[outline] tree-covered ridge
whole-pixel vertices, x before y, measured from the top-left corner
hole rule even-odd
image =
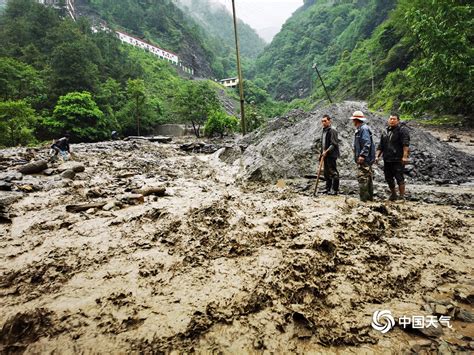
[[[414,114],[427,112],[473,114],[473,93],[474,53],[472,44],[473,32],[473,6],[464,1],[438,0],[432,2],[400,0],[387,19],[374,32],[370,38],[360,41],[352,52],[346,52],[326,74],[326,82],[329,87],[339,98],[352,97],[369,100],[373,108],[386,110],[399,109],[403,112]],[[320,97],[324,94],[320,87],[313,94],[313,98]]]
[[[142,38],[163,48],[177,53],[185,65],[193,68],[197,76],[209,78],[220,78],[232,75],[235,71],[235,52],[233,47],[223,42],[221,38],[210,33],[200,23],[184,12],[172,1],[168,0],[146,1],[120,0],[82,0],[82,7],[85,11],[89,10],[97,14],[111,26],[116,28],[120,28],[137,37]]]
[[[190,87],[199,87],[201,94],[213,101],[216,90],[212,83],[203,80],[197,81],[186,80],[178,75],[175,67],[142,50],[122,45],[116,36],[108,32],[92,32],[90,23],[83,17],[77,23],[68,18],[62,17],[58,11],[41,5],[32,0],[10,0],[6,10],[0,17],[0,117],[0,145],[32,144],[36,141],[48,140],[70,131],[73,141],[92,141],[110,138],[111,130],[116,130],[122,135],[152,133],[156,125],[165,122],[189,122],[195,119],[192,112],[188,115],[181,114],[181,102],[192,102],[200,98],[186,97],[186,92],[194,92]],[[209,113],[223,110],[218,102],[209,109]],[[204,123],[207,117],[201,112],[198,118]]]
[[[268,89],[276,98],[288,100],[295,98],[308,96],[311,90],[314,79],[314,71],[311,66],[316,63],[320,71],[324,73],[333,66],[345,51],[351,51],[359,41],[370,36],[375,28],[386,19],[389,12],[394,6],[394,1],[368,0],[342,1],[334,0],[318,0],[316,1],[306,1],[305,5],[296,11],[293,15],[283,26],[272,42],[259,57],[256,63],[254,75],[258,78],[266,80]]]
[[[198,21],[199,24],[207,30],[210,34],[223,40],[225,45],[231,48],[235,47],[232,15],[224,5],[210,2],[209,0],[179,0],[178,4],[180,4],[184,11]],[[260,38],[254,29],[241,20],[238,20],[238,30],[242,57],[255,58],[263,51],[265,44],[264,40]]]
[[[373,108],[388,110],[398,109],[406,113],[419,114],[425,112],[462,113],[468,116],[473,113],[473,75],[474,71],[473,22],[473,4],[463,0],[436,0],[429,2],[422,0],[410,0],[388,1],[384,0],[346,1],[305,0],[305,5],[296,12],[258,59],[254,75],[267,81],[267,88],[274,96],[288,100],[298,97],[308,97],[305,103],[318,101],[325,98],[325,93],[311,66],[316,63],[333,97],[337,99],[357,99],[368,100]]]

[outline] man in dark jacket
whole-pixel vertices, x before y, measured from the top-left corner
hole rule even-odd
[[[324,115],[321,121],[323,128],[321,143],[321,154],[320,159],[323,159],[324,167],[324,176],[326,183],[326,189],[323,193],[334,195],[337,195],[339,190],[339,174],[337,168],[337,159],[339,156],[339,150],[338,133],[331,125],[331,117],[328,115]]]
[[[387,182],[391,192],[389,199],[391,201],[397,200],[397,195],[394,179],[397,183],[399,188],[400,199],[404,200],[405,194],[405,182],[403,174],[403,166],[408,163],[409,148],[410,142],[410,137],[408,129],[406,126],[400,124],[400,119],[398,114],[391,114],[388,120],[388,126],[382,135],[380,142],[377,148],[377,161],[383,154],[384,166],[384,173],[386,182]]]
[[[366,123],[367,119],[361,111],[355,111],[350,119],[352,120],[356,129],[354,140],[354,158],[357,165],[357,176],[359,184],[359,192],[361,201],[373,201],[373,174],[372,165],[375,160],[375,146],[373,140],[372,134],[369,127]]]

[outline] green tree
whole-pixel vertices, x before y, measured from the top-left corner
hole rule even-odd
[[[115,80],[110,78],[103,83],[99,84],[98,92],[95,97],[97,103],[102,112],[106,115],[106,119],[113,126],[115,131],[121,131],[121,127],[117,119],[117,113],[121,110],[125,103],[126,94],[122,88],[121,84]]]
[[[410,84],[415,86],[417,93],[416,97],[404,102],[404,106],[411,111],[424,111],[428,110],[472,113],[474,106],[474,89],[472,84],[474,79],[474,68],[473,64],[474,52],[472,44],[474,21],[474,5],[458,0],[437,0],[429,2],[418,0],[401,0],[399,5],[400,21],[398,25],[406,37],[410,38],[416,49],[417,57],[407,70],[407,77],[411,79]]]
[[[203,80],[195,82],[190,80],[177,95],[175,102],[176,112],[177,114],[183,122],[191,122],[196,137],[200,137],[200,128],[207,120],[209,115],[212,111],[222,109],[216,93],[209,83]]]
[[[51,56],[51,67],[52,71],[51,80],[52,90],[58,95],[62,95],[68,92],[75,91],[85,91],[94,92],[97,88],[99,71],[98,70],[100,53],[97,48],[90,40],[80,37],[79,39],[69,42],[64,42],[55,47]],[[88,55],[80,55],[86,53]]]
[[[0,145],[11,146],[15,146],[20,144],[25,145],[34,142],[33,129],[36,118],[35,112],[28,103],[23,100],[16,101],[12,101],[8,101],[0,102]]]
[[[204,127],[204,132],[206,136],[211,137],[217,134],[222,138],[226,132],[233,132],[237,130],[239,126],[239,120],[235,117],[227,114],[221,110],[214,110],[209,113],[209,117]]]
[[[134,119],[135,118],[136,126],[136,130],[138,137],[140,134],[140,122],[144,115],[145,111],[146,95],[145,90],[145,86],[144,81],[140,79],[134,80],[128,80],[127,85],[127,94],[131,102],[131,106]]]
[[[60,97],[54,110],[53,117],[55,121],[55,127],[71,133],[71,139],[77,141],[93,141],[107,137],[110,131],[110,124],[104,119],[104,115],[93,99],[90,93],[86,92],[72,92]]]
[[[126,100],[127,99],[126,103],[118,114],[117,117],[121,127],[122,133],[127,135],[136,134],[134,135],[146,134],[152,131],[153,127],[158,124],[162,113],[162,105],[160,101],[157,97],[151,96],[148,93],[144,79],[127,80]]]
[[[4,101],[9,100],[17,100],[26,98],[30,96],[40,96],[44,89],[43,81],[37,71],[31,66],[18,61],[13,58],[1,57],[0,60],[0,96]]]
[[[246,123],[247,129],[250,133],[251,132],[258,128],[265,122],[264,115],[260,112],[255,104],[251,104],[246,106]]]

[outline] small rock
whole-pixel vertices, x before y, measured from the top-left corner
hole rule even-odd
[[[108,203],[103,207],[103,210],[108,211],[109,211],[116,207],[116,202],[114,201],[112,201]]]
[[[457,289],[455,289],[454,292],[454,298],[459,301],[468,304],[474,304],[474,294],[470,294],[461,290]]]
[[[144,203],[144,196],[140,194],[125,194],[117,196],[117,199],[121,202],[127,204],[131,204],[135,205],[136,204],[140,204]]]
[[[74,179],[74,178],[76,174],[74,171],[75,170],[70,169],[69,170],[65,170],[65,171],[61,173],[61,176],[66,179]]]
[[[462,308],[461,307],[457,313],[456,318],[456,319],[465,322],[470,323],[474,323],[474,314]]]
[[[429,305],[431,304],[425,304],[424,303],[423,308],[427,313],[432,314],[433,312],[433,308]]]
[[[53,175],[55,172],[55,170],[49,168],[43,171],[43,173],[44,175],[49,176]]]
[[[36,190],[34,186],[30,184],[23,184],[21,185],[17,185],[17,189],[20,191],[25,192],[34,192]]]
[[[434,314],[439,315],[447,315],[449,312],[448,308],[445,306],[440,304],[436,304],[434,308]]]
[[[430,347],[432,343],[432,341],[428,339],[422,339],[418,340],[410,341],[410,347],[413,352],[418,353],[424,348],[426,348],[425,349]]]
[[[4,181],[0,181],[0,190],[3,191],[11,191],[12,189],[12,184],[8,182]]]
[[[57,168],[59,172],[63,172],[67,170],[72,170],[76,173],[84,172],[85,171],[85,167],[82,163],[76,162],[68,162],[61,165]]]
[[[8,172],[0,175],[0,180],[2,180],[6,182],[11,182],[17,180],[22,180],[23,176],[24,175],[18,172]]]
[[[48,168],[47,161],[45,160],[38,160],[40,161],[35,161],[24,165],[19,168],[18,171],[23,174],[35,174],[40,173]]]

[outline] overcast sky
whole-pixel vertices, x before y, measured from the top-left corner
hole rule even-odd
[[[236,11],[238,17],[246,22],[260,33],[267,28],[274,28],[279,29],[283,23],[287,20],[296,9],[303,5],[303,0],[235,0]],[[232,3],[231,0],[217,0],[226,5],[231,11],[232,7]]]

